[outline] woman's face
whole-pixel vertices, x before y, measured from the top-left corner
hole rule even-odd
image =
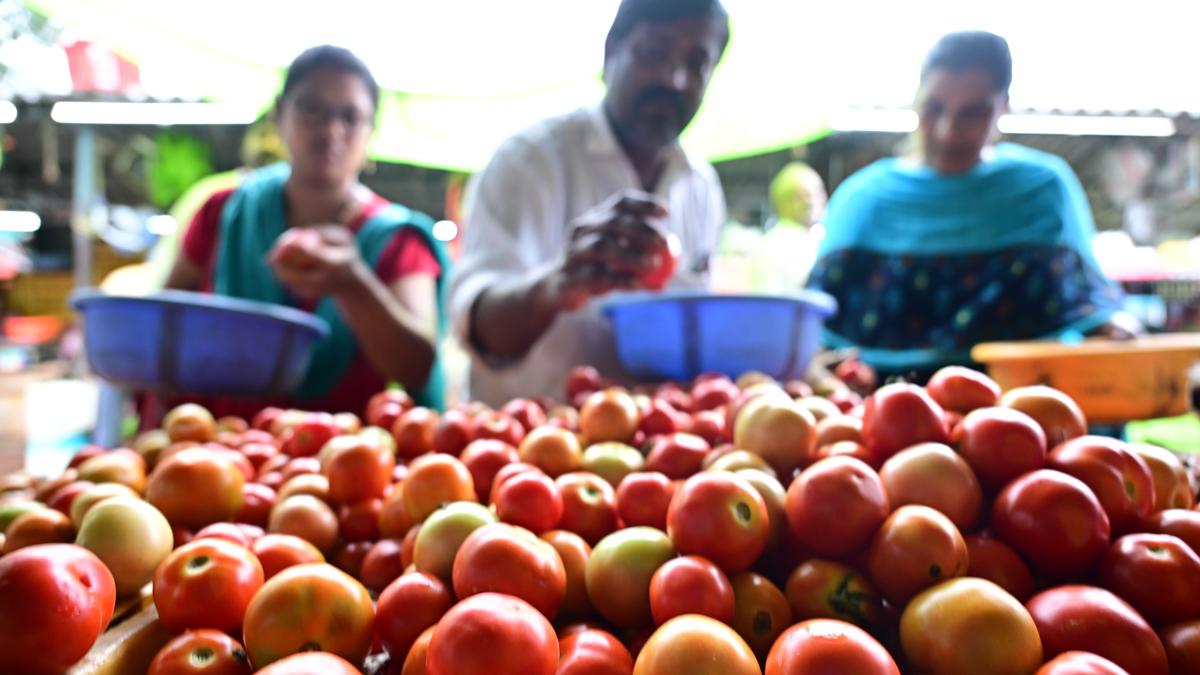
[[[368,86],[358,75],[342,70],[323,68],[315,71],[302,80],[281,102],[277,110],[279,130],[287,149],[294,176],[306,183],[318,185],[338,185],[353,179],[361,169],[366,159],[368,139],[373,128],[374,108]]]
[[[997,90],[995,82],[986,71],[979,69],[956,70],[934,69],[927,74],[917,95],[916,106],[920,121],[919,126],[920,144],[925,164],[944,174],[958,174],[969,170],[980,161],[982,151],[992,135],[998,117],[1007,110],[1007,96]]]

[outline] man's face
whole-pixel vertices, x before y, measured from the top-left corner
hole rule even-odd
[[[1007,108],[1007,96],[997,91],[995,82],[988,73],[980,69],[957,71],[934,69],[927,74],[917,95],[916,106],[920,121],[919,132],[924,162],[942,174],[958,174],[969,170],[980,161],[982,150],[989,140],[998,118]]]
[[[605,99],[605,108],[623,142],[640,151],[654,153],[675,142],[697,112],[714,69],[728,37],[725,18],[690,18],[664,22],[644,22],[635,26],[606,56],[604,74],[608,89]]]

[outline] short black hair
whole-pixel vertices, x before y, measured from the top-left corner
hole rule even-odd
[[[366,84],[374,108],[378,110],[379,86],[365,63],[351,51],[342,47],[330,45],[321,45],[305,49],[288,67],[280,99],[286,98],[301,82],[317,71],[323,69],[330,69],[356,75]]]
[[[726,34],[728,38],[728,14],[720,0],[622,0],[606,38],[605,45],[606,56],[612,52],[637,24],[644,22],[663,22],[689,18],[706,18],[723,19],[726,23]]]
[[[957,72],[969,69],[980,69],[988,73],[994,80],[997,92],[1007,95],[1012,79],[1012,64],[1011,55],[1007,41],[999,35],[984,31],[962,31],[948,34],[939,39],[927,56],[921,70],[921,82],[925,80],[928,74],[935,69],[944,69]]]

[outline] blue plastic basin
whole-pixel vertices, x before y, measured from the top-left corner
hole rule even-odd
[[[649,379],[687,380],[705,372],[719,372],[734,377],[751,370],[760,371],[779,379],[802,377],[811,359],[818,350],[822,323],[836,311],[836,301],[829,294],[813,291],[802,291],[794,294],[774,296],[758,295],[720,295],[689,293],[620,296],[606,301],[602,308],[612,324],[618,356],[626,370],[638,377]]]
[[[325,320],[294,308],[209,294],[176,291],[164,291],[144,297],[111,296],[89,288],[75,293],[70,302],[84,319],[85,351],[92,370],[107,381],[130,388],[204,395],[254,396],[287,394],[300,384],[309,365],[315,343],[330,332]]]

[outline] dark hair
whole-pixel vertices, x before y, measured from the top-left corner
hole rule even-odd
[[[988,73],[994,80],[997,92],[1007,95],[1012,77],[1012,66],[1011,55],[1007,41],[998,35],[984,31],[962,31],[948,34],[939,39],[927,56],[921,70],[921,81],[924,81],[929,72],[936,69],[959,71],[970,69],[980,69]]]
[[[720,0],[622,0],[606,38],[605,45],[606,55],[614,50],[636,25],[643,22],[662,22],[690,18],[707,18],[722,19],[726,21],[726,33],[728,37],[728,14]]]
[[[283,99],[303,81],[317,71],[323,69],[331,69],[356,75],[366,84],[374,108],[378,109],[379,86],[365,63],[348,49],[330,45],[322,45],[307,49],[294,59],[288,68],[283,88],[279,98]]]

